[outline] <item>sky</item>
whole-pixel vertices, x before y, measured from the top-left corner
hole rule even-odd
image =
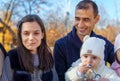
[[[98,6],[100,14],[100,15],[104,17],[105,16],[109,17],[111,19],[116,19],[118,13],[118,16],[120,16],[120,12],[119,11],[120,7],[119,4],[120,6],[120,1],[118,0],[92,0],[95,1]],[[80,0],[68,0],[71,1],[71,5],[69,9],[70,11],[72,15],[73,14],[74,16],[74,12],[73,12],[75,7],[76,5]],[[102,13],[103,11],[107,13],[104,13],[104,15],[101,15],[101,11]],[[70,10],[72,8],[74,9],[72,10]],[[118,8],[118,9],[117,10],[117,8]]]
[[[66,16],[66,12],[69,12],[70,14],[70,19],[73,19],[74,17],[74,13],[76,4],[80,1],[82,0],[45,0],[50,4],[48,5],[41,5],[44,10],[43,11],[42,9],[40,14],[43,18],[48,16],[50,13],[54,12],[57,16],[58,17],[64,17]],[[99,10],[100,13],[99,13],[101,17],[101,19],[105,19],[106,18],[111,20],[114,19],[114,20],[119,19],[120,15],[120,11],[119,13],[120,8],[119,3],[120,5],[120,0],[92,0],[95,1],[98,6]],[[1,1],[3,0],[0,0],[0,4],[2,4]],[[5,0],[3,1],[8,1],[6,0]]]
[[[104,18],[102,19],[106,18],[111,20],[114,19],[114,20],[119,19],[120,15],[120,10],[119,12],[120,8],[120,5],[119,7],[120,3],[120,0],[92,0],[95,1],[98,6],[99,10],[99,13],[101,17],[101,19]],[[72,18],[74,18],[74,13],[76,4],[80,1],[82,0],[61,0],[63,1],[59,0],[49,0],[47,1],[51,1],[52,5],[50,8],[52,8],[50,10],[52,11],[53,10],[57,12],[56,14],[60,14],[59,15],[63,14],[63,16],[65,16],[67,11],[70,12],[70,18],[74,19]],[[61,10],[58,10],[57,8],[58,6],[61,7]],[[49,11],[49,8],[48,9]],[[61,11],[63,12],[60,12]]]
[[[99,6],[99,7],[102,6],[104,7],[108,15],[108,17],[110,17],[112,19],[116,19],[117,15],[116,17],[117,13],[119,17],[120,15],[120,11],[119,13],[120,5],[119,7],[120,1],[118,0],[95,0],[96,2]],[[102,9],[98,10],[101,11],[102,11]]]

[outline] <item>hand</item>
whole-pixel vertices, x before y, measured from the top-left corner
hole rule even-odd
[[[86,67],[86,64],[80,64],[82,65],[78,67],[78,71],[84,74],[85,73],[89,70],[90,70],[90,67]]]
[[[89,80],[86,81],[95,81],[93,80],[87,79]]]
[[[99,81],[110,81],[106,78],[101,77],[100,79],[99,77]]]

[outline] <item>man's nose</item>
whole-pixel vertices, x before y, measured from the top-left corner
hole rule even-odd
[[[81,19],[78,23],[78,27],[83,27],[84,25],[83,19],[82,21]]]

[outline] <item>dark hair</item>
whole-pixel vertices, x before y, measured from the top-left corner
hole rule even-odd
[[[117,55],[117,51],[115,54],[115,58],[118,63],[119,64],[120,64],[120,60],[119,62]]]
[[[3,45],[0,43],[0,48],[4,55],[5,58],[7,54],[7,53]]]
[[[98,15],[98,8],[96,4],[96,3],[91,0],[83,0],[79,2],[76,6],[76,10],[79,9],[89,9],[90,5],[89,7],[90,4],[93,8],[95,17]]]
[[[47,47],[46,38],[46,34],[44,25],[40,17],[36,15],[28,15],[24,17],[18,22],[17,28],[18,26],[18,34],[17,32],[18,36],[18,52],[20,60],[22,60],[22,63],[25,69],[26,70],[32,72],[33,72],[34,69],[33,60],[30,59],[32,59],[32,55],[29,50],[27,50],[24,46],[22,42],[21,34],[22,24],[26,22],[37,22],[40,26],[42,33],[44,33],[44,36],[41,42],[41,45],[36,49],[38,49],[37,52],[39,59],[39,64],[38,69],[47,70],[53,67],[53,58],[50,50],[48,46]]]

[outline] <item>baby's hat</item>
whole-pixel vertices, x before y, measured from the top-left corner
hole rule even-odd
[[[91,37],[88,35],[86,35],[83,40],[83,44],[81,48],[80,55],[81,56],[85,54],[90,54],[94,55],[98,57],[102,60],[104,59],[104,55],[105,45],[105,41],[102,39],[95,37]]]
[[[120,34],[118,34],[115,39],[114,47],[115,53],[120,47]]]

